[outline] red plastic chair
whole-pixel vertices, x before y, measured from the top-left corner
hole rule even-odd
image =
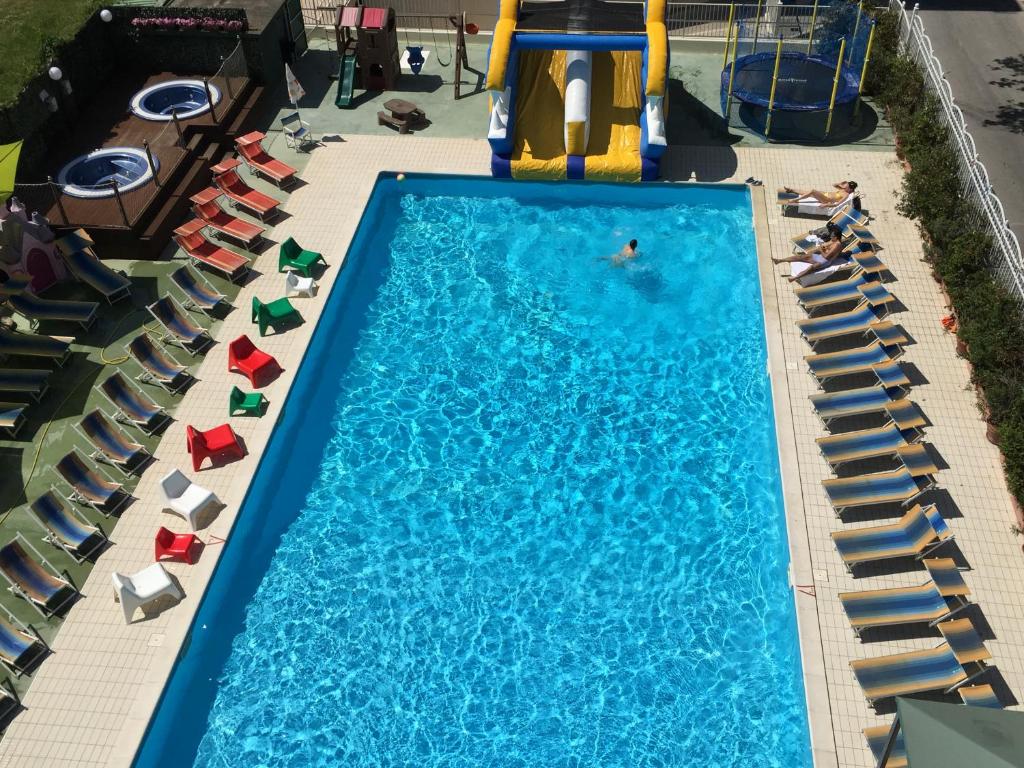
[[[194,564],[191,549],[200,541],[194,533],[176,534],[164,527],[160,527],[156,535],[155,544],[155,560],[160,561],[163,556],[179,557],[189,564]]]
[[[281,371],[281,367],[274,357],[258,349],[247,335],[243,335],[230,342],[228,350],[228,372],[239,372],[248,377],[252,386],[257,388],[263,385],[259,382],[267,383],[268,377]]]
[[[245,452],[238,437],[229,424],[226,423],[205,431],[199,431],[190,425],[186,425],[187,448],[192,457],[193,470],[198,472],[204,459],[208,457],[212,460],[217,457],[224,456],[240,459],[244,458]]]

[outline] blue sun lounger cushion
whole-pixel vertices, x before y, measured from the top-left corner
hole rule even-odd
[[[909,380],[894,358],[902,355],[902,350],[898,347],[890,349],[877,340],[866,346],[849,350],[808,355],[804,359],[808,366],[810,374],[821,384],[838,377],[860,374],[873,374],[885,388],[901,388],[910,384]]]
[[[924,446],[915,444],[897,450],[896,455],[904,465],[900,469],[887,472],[880,472],[857,476],[824,480],[822,484],[838,516],[848,509],[866,506],[895,503],[908,504],[935,486],[933,475],[939,471]]]
[[[82,562],[103,546],[107,538],[98,527],[86,524],[75,515],[51,489],[30,504],[30,511],[47,533],[45,540],[64,550],[76,560]]]
[[[877,340],[888,347],[900,347],[908,341],[906,335],[897,327],[887,321],[882,321],[877,311],[865,300],[851,311],[795,321],[802,337],[814,348],[818,342],[857,333],[874,335]]]
[[[222,302],[226,303],[226,296],[212,288],[207,282],[199,277],[187,266],[183,266],[171,274],[171,279],[178,287],[184,295],[186,300],[184,305],[185,309],[197,309],[208,314]]]
[[[20,626],[16,626],[12,615],[8,612],[12,620],[0,616],[0,661],[19,678],[27,669],[27,665],[31,663],[32,659],[37,657],[37,652],[46,648],[40,638],[31,634]]]
[[[127,278],[104,265],[90,250],[87,249],[65,254],[64,258],[70,269],[80,280],[99,292],[111,303],[130,296],[131,283]]]
[[[11,297],[6,300],[10,308],[28,319],[35,325],[40,321],[60,321],[75,322],[82,326],[84,330],[88,330],[95,321],[99,304],[95,302],[58,300],[44,299],[30,293],[26,293]]]
[[[918,432],[926,423],[924,417],[913,403],[905,398],[893,399],[889,390],[879,385],[842,391],[812,394],[809,398],[824,426],[829,429],[833,420],[850,416],[857,416],[875,413],[885,413],[891,421],[902,430],[914,430]]]
[[[162,337],[161,341],[175,344],[193,355],[204,349],[213,342],[206,330],[192,321],[172,297],[164,296],[147,307],[148,311],[164,328],[166,332]]]
[[[72,490],[70,499],[88,504],[105,515],[109,515],[123,505],[129,497],[126,493],[122,493],[123,489],[121,484],[105,479],[87,465],[85,461],[76,450],[72,450],[59,460],[54,468]]]
[[[818,438],[816,442],[823,457],[833,470],[845,463],[896,455],[899,450],[915,442],[921,436],[918,430],[901,430],[895,423],[891,422],[881,427],[844,433]]]
[[[145,382],[156,382],[172,393],[180,391],[190,380],[185,366],[180,365],[162,350],[158,348],[146,334],[142,333],[129,342],[127,350],[143,370],[138,380]]]
[[[98,408],[85,415],[77,427],[85,438],[96,450],[92,456],[96,460],[112,464],[127,472],[133,471],[145,463],[149,456],[144,446],[128,439]]]
[[[123,420],[136,425],[151,434],[166,422],[170,417],[165,410],[132,386],[128,382],[121,373],[115,372],[100,385],[100,390],[121,415]]]
[[[919,504],[908,510],[900,520],[894,523],[853,530],[840,530],[831,534],[835,547],[850,573],[856,565],[876,561],[904,557],[924,558],[955,537],[934,504],[923,507]]]
[[[50,574],[41,565],[31,558],[21,543],[20,535],[0,549],[0,574],[6,578],[15,592],[26,599],[44,616],[54,614],[77,595],[77,591],[69,581]]]

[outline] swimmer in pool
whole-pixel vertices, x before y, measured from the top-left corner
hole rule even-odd
[[[637,249],[638,242],[635,238],[626,243],[618,253],[611,257],[613,265],[620,266],[627,260],[636,258],[638,254]]]
[[[838,226],[830,222],[827,226],[829,233],[828,239],[803,253],[781,259],[772,258],[773,264],[800,262],[809,264],[810,268],[800,274],[788,278],[788,282],[793,282],[808,275],[826,268],[842,255],[843,250],[842,233]]]

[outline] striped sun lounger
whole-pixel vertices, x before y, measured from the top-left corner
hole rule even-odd
[[[888,559],[911,557],[922,559],[944,544],[953,540],[954,536],[934,504],[923,507],[918,504],[907,511],[901,519],[895,523],[854,530],[840,530],[831,534],[834,543],[847,569],[852,573],[855,565]]]
[[[849,271],[851,277],[862,276],[876,278],[882,273],[888,271],[884,263],[879,259],[871,245],[859,243],[850,238],[844,247],[844,252],[826,267],[801,277],[806,272],[810,269],[810,264],[803,262],[791,262],[791,276],[800,278],[797,282],[800,287],[815,286],[833,275]]]
[[[100,391],[118,412],[118,421],[136,425],[149,434],[155,433],[170,417],[165,410],[129,383],[121,373],[115,372],[100,385]]]
[[[888,321],[881,320],[878,313],[868,302],[864,301],[851,311],[795,321],[802,337],[813,348],[822,341],[835,339],[854,334],[860,334],[873,337],[887,347],[899,349],[909,340],[902,329]]]
[[[950,693],[983,674],[987,669],[985,662],[992,657],[968,618],[942,622],[937,625],[946,641],[932,649],[851,661],[850,666],[862,687],[866,698],[871,703],[894,697],[939,690]]]
[[[935,486],[933,475],[938,471],[924,447],[918,444],[899,449],[895,453],[904,466],[896,470],[849,477],[824,480],[822,484],[839,518],[847,509],[884,504],[897,503],[907,505]]]
[[[110,515],[122,506],[130,497],[121,484],[107,479],[88,466],[77,450],[73,449],[57,462],[55,470],[70,488],[69,500],[81,502],[89,505],[106,516]]]
[[[817,228],[791,238],[792,245],[795,251],[807,251],[817,246],[823,240],[816,233],[823,230],[829,223],[834,224],[841,229],[843,237],[849,237],[853,226],[867,224],[867,215],[855,209],[850,205],[835,213],[822,228]]]
[[[46,532],[45,541],[62,549],[78,562],[82,562],[105,545],[107,538],[101,529],[86,522],[71,508],[67,507],[54,491],[50,490],[31,503],[30,508],[31,513]]]
[[[844,280],[806,287],[799,288],[794,292],[799,304],[812,316],[817,309],[830,308],[846,302],[857,301],[867,301],[869,305],[880,309],[883,313],[887,311],[888,304],[895,301],[895,297],[889,292],[881,282],[868,280],[864,274],[859,273]]]
[[[38,327],[39,321],[62,321],[79,323],[86,332],[95,322],[99,305],[95,302],[54,300],[41,298],[31,293],[24,293],[19,295],[8,297],[7,302],[10,308],[30,321],[33,327]]]
[[[823,457],[834,471],[847,462],[864,460],[896,455],[898,451],[917,441],[921,433],[917,430],[901,430],[895,423],[891,422],[881,427],[844,433],[818,438],[816,442]]]
[[[0,402],[0,428],[7,432],[10,438],[15,438],[23,425],[25,420],[24,412],[29,406],[23,403],[14,403]]]
[[[147,334],[143,333],[130,341],[126,348],[129,354],[133,357],[143,370],[138,379],[145,383],[156,383],[173,393],[177,393],[189,383],[190,377],[185,366],[179,364],[151,340]]]
[[[59,367],[64,364],[71,353],[70,344],[72,339],[65,337],[57,337],[28,333],[13,332],[0,327],[0,356],[13,355],[47,358],[51,360]]]
[[[908,386],[911,382],[895,359],[903,353],[900,347],[889,349],[877,340],[864,347],[834,352],[811,354],[803,358],[808,366],[810,375],[816,379],[820,386],[837,377],[864,374],[870,374],[875,376],[879,384],[887,388],[902,388]]]
[[[131,283],[128,278],[112,270],[101,262],[90,249],[78,251],[64,254],[64,259],[70,270],[79,280],[93,288],[104,296],[108,302],[112,304],[119,300],[130,296]]]
[[[195,323],[170,295],[166,295],[147,307],[148,311],[166,331],[160,341],[176,345],[193,355],[197,354],[213,343],[212,339],[205,329]]]
[[[227,303],[226,296],[216,290],[205,280],[186,266],[182,266],[170,275],[171,279],[185,297],[184,308],[190,310],[198,310],[210,315],[214,309],[222,303]]]
[[[76,428],[95,449],[91,456],[94,460],[115,466],[126,474],[141,470],[148,462],[150,455],[144,446],[131,440],[110,420],[98,408],[85,415]]]
[[[918,586],[840,593],[839,598],[853,630],[860,639],[862,630],[879,627],[919,623],[927,623],[932,626],[949,619],[970,605],[969,597],[970,591],[954,561],[950,558],[926,558],[923,563],[931,576],[931,581]]]
[[[827,393],[819,393],[809,396],[817,414],[826,428],[830,428],[834,420],[846,417],[882,413],[888,416],[889,420],[902,430],[912,429],[920,432],[926,421],[916,406],[906,398],[893,399],[888,390],[880,386],[872,386],[863,388]]]
[[[0,367],[0,391],[22,393],[28,395],[37,402],[41,401],[48,388],[48,381],[51,371],[47,369],[23,369]]]
[[[17,619],[6,607],[0,606],[7,617],[0,616],[0,660],[17,678],[30,670],[49,648],[35,629]]]
[[[993,687],[988,684],[983,684],[979,685],[969,686],[959,688],[958,692],[964,704],[970,706],[995,709],[1002,709],[1003,705],[998,698]]]
[[[79,593],[69,580],[53,574],[59,574],[19,533],[0,550],[0,573],[9,583],[13,592],[30,602],[44,618],[56,613]],[[49,572],[28,554],[27,545],[50,568]]]

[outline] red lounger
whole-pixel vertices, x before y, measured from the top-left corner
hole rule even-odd
[[[201,219],[193,219],[174,230],[174,240],[191,258],[225,274],[232,282],[236,282],[247,273],[250,267],[249,260],[237,253],[211,242],[201,232],[207,223]]]
[[[247,335],[243,335],[230,342],[228,350],[228,372],[239,372],[248,377],[252,386],[256,388],[262,386],[261,381],[274,374],[279,373],[282,369],[274,357],[258,349]]]
[[[245,451],[230,425],[226,423],[205,431],[199,431],[190,425],[186,425],[187,448],[192,457],[193,470],[198,472],[203,461],[208,457],[212,459],[223,456],[241,459],[245,457]]]
[[[235,140],[236,147],[243,161],[254,173],[259,172],[271,179],[281,187],[286,182],[294,183],[297,170],[268,154],[261,143],[267,134],[258,131],[254,131]]]
[[[236,171],[240,161],[224,161],[211,169],[215,172],[214,181],[217,188],[237,205],[240,205],[254,212],[265,220],[267,216],[277,213],[280,202],[269,196],[252,188],[241,179]]]
[[[241,243],[249,250],[260,241],[265,230],[258,225],[232,215],[225,211],[216,200],[221,194],[219,189],[211,187],[191,197],[193,214],[210,228],[233,238]]]

